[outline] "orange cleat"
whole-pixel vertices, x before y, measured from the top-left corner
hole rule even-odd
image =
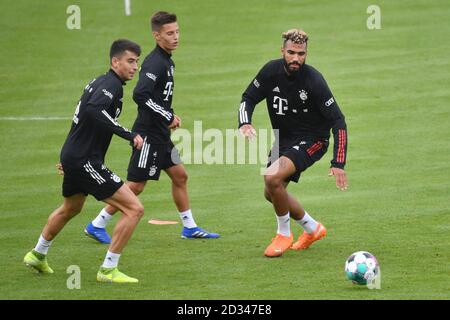
[[[296,250],[301,250],[306,249],[314,242],[321,239],[326,236],[327,231],[325,227],[320,223],[318,223],[318,225],[314,233],[310,234],[305,231],[303,233],[298,239],[291,247],[291,249]]]
[[[289,248],[293,242],[293,234],[291,233],[289,237],[285,236],[281,234],[277,233],[276,237],[272,239],[272,240],[271,244],[267,247],[264,253],[265,256],[270,257],[279,257]]]

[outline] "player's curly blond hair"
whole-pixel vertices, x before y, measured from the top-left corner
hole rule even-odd
[[[282,33],[283,43],[284,44],[289,40],[297,44],[300,44],[307,43],[308,39],[308,36],[306,32],[300,29],[290,29],[285,32]]]

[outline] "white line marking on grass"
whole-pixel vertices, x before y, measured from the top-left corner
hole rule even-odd
[[[32,117],[0,117],[0,121],[50,121],[65,120],[69,120],[72,118],[68,117],[36,117],[30,116]]]
[[[131,0],[125,0],[124,4],[125,6],[125,12],[126,16],[130,16],[131,14]]]

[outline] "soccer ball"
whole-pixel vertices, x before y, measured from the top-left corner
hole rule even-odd
[[[377,260],[374,255],[368,252],[364,251],[358,251],[349,256],[345,264],[345,271],[347,278],[353,282],[354,284],[365,285],[371,282],[374,278],[378,276],[379,272],[379,265]]]

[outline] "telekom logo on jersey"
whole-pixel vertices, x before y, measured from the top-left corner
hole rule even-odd
[[[170,81],[166,83],[165,90],[164,89],[163,93],[165,96],[164,101],[168,101],[169,99],[169,95],[170,97],[173,93],[173,82]]]
[[[274,96],[273,105],[274,108],[279,110],[275,113],[278,115],[284,115],[286,114],[282,112],[288,110],[288,100],[286,99],[281,98],[277,96]]]

